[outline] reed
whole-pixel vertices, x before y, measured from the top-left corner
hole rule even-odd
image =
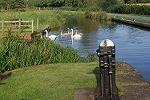
[[[107,21],[111,19],[107,14],[103,11],[94,12],[86,11],[84,14],[86,18],[94,20],[102,20],[100,21],[105,20]]]
[[[18,37],[17,34],[12,34],[14,33],[10,32],[6,35],[8,36],[3,37],[2,42],[1,40],[0,61],[0,71],[3,72],[5,71],[27,66],[44,64],[59,63],[72,63],[79,62],[81,61],[81,57],[78,55],[77,51],[72,48],[64,48],[57,44],[56,44],[48,39],[39,39],[25,40]]]

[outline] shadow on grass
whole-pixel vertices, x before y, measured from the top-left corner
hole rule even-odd
[[[93,69],[93,74],[95,74],[96,82],[97,82],[96,87],[98,90],[100,87],[100,68],[99,67],[95,67],[94,71]]]
[[[7,84],[2,82],[1,81],[4,80],[5,80],[13,74],[10,72],[5,74],[0,73],[0,84],[1,85]]]
[[[100,94],[101,96],[101,79],[100,75],[101,71],[100,73],[100,68],[99,67],[95,67],[95,69],[93,70],[94,71],[87,74],[94,74],[96,79],[97,84],[96,85],[96,90],[97,94],[96,92],[97,95],[94,96],[96,96],[95,100],[101,100],[102,99],[102,100],[104,99],[102,98],[101,98]],[[117,89],[116,84],[113,83],[113,88],[114,86],[113,91],[113,98],[105,98],[104,100],[107,99],[108,100],[120,100],[118,93],[118,87]]]

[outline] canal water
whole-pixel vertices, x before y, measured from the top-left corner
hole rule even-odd
[[[102,41],[104,39],[110,39],[115,43],[116,47],[116,59],[119,60],[128,62],[130,64],[142,74],[146,80],[150,82],[150,31],[148,31],[130,26],[118,23],[112,22],[105,23],[105,22],[94,21],[85,19],[81,19],[71,18],[75,20],[72,21],[72,20],[64,27],[77,27],[83,34],[82,38],[80,39],[72,39],[68,37],[64,38],[64,37],[60,37],[57,42],[58,42],[62,45],[65,45],[70,46],[78,50],[79,52],[82,56],[86,56],[89,53],[95,53],[97,48],[98,48],[100,41]],[[64,43],[63,38],[65,41]]]

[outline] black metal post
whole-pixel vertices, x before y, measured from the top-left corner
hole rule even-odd
[[[99,47],[100,48],[96,50],[98,51],[96,51],[99,58],[99,62],[100,74],[100,78],[101,84],[98,84],[101,86],[97,86],[100,88],[98,89],[100,94],[99,94],[98,98],[95,99],[98,100],[117,100],[119,99],[118,92],[116,85],[115,78],[115,46],[113,42],[111,40],[107,39],[105,40],[104,40],[100,43]]]

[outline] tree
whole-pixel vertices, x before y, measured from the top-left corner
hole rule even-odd
[[[65,5],[65,0],[53,0],[50,2],[50,6],[55,7],[60,7]]]
[[[49,5],[49,1],[47,0],[38,0],[35,2],[35,6],[38,7],[48,7]]]
[[[8,10],[10,7],[10,0],[0,0],[0,8],[3,9]]]
[[[117,4],[117,0],[101,0],[100,3],[101,7],[104,9],[105,9],[113,5]]]
[[[24,0],[11,0],[10,3],[11,10],[12,9],[14,9],[25,8],[25,4]]]

